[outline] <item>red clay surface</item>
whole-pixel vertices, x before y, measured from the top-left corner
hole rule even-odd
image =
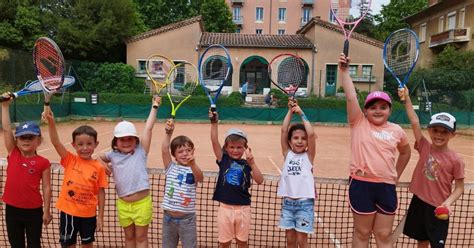
[[[350,129],[346,127],[322,126],[314,126],[317,136],[317,153],[315,161],[315,175],[321,177],[347,178],[350,149]],[[280,125],[223,124],[219,124],[219,140],[223,143],[226,131],[232,127],[240,128],[248,134],[249,144],[256,159],[257,164],[263,173],[279,175],[281,166],[283,162],[279,143]],[[212,171],[217,171],[217,167],[211,146],[210,137],[210,125],[203,123],[176,123],[174,135],[186,135],[192,139],[196,148],[195,154],[197,163],[203,170]],[[98,132],[99,145],[94,156],[110,150],[110,145],[113,135],[113,128],[117,122],[107,121],[76,121],[58,123],[58,128],[61,140],[69,150],[74,151],[71,145],[71,132],[80,125],[87,124],[93,126]],[[450,141],[450,147],[456,151],[464,160],[466,166],[465,168],[466,182],[474,182],[474,136],[459,134]],[[157,122],[154,127],[151,147],[147,166],[163,168],[161,156],[161,145],[164,135],[164,122]],[[43,124],[42,128],[44,140],[38,150],[39,154],[46,157],[52,161],[58,161],[59,157],[49,141],[47,126]],[[412,172],[418,159],[418,153],[412,149],[412,155],[409,163],[400,181],[410,181]],[[138,131],[141,135],[144,126],[144,121],[133,121],[136,125]],[[410,144],[413,148],[414,138],[411,129],[405,129],[409,138]],[[7,153],[3,144],[0,148],[0,157],[5,158]],[[3,131],[0,135],[0,139],[3,140]],[[473,130],[463,132],[468,133]]]

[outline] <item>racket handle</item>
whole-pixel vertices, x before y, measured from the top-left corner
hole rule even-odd
[[[217,115],[215,114],[216,110],[216,106],[215,104],[211,104],[210,109],[213,114],[211,118],[210,119],[211,123],[217,122]]]
[[[349,41],[347,38],[344,42],[343,52],[346,58],[348,57],[349,53]],[[342,65],[345,67],[347,67],[347,63],[346,63]]]
[[[8,101],[9,100],[13,98],[13,99],[17,97],[17,95],[15,93],[7,92],[9,95],[9,97],[5,97],[2,95],[0,95],[0,102]]]
[[[405,91],[404,87],[399,86],[398,91],[399,97],[400,95],[400,100],[402,104],[405,104]]]

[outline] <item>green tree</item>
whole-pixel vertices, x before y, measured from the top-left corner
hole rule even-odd
[[[145,25],[150,29],[155,29],[165,25],[187,19],[199,14],[200,1],[194,0],[188,1],[190,0],[135,0],[137,3],[138,12],[142,15]]]
[[[205,30],[208,32],[213,32],[230,33],[235,32],[235,25],[232,20],[232,14],[228,6],[224,0],[203,0],[201,7],[201,14],[203,18],[204,22]]]
[[[409,25],[403,19],[418,12],[427,7],[427,0],[413,0],[409,1],[403,0],[391,0],[387,5],[383,5],[380,14],[374,16],[375,21],[378,23],[377,27],[375,31],[375,38],[379,40],[385,40],[388,35],[392,32],[399,29],[409,27]]]
[[[20,48],[28,50],[32,49],[35,39],[45,33],[42,30],[40,10],[39,5],[34,3],[36,1],[5,1],[0,4],[0,45],[16,48]]]

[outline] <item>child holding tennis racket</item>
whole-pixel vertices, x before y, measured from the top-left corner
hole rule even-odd
[[[197,247],[197,234],[195,206],[196,202],[196,191],[197,183],[203,183],[203,173],[196,163],[194,155],[194,144],[187,136],[176,136],[171,142],[171,137],[174,130],[174,119],[170,118],[166,123],[166,135],[162,144],[162,157],[165,169],[166,180],[165,189],[162,206],[164,213],[162,229],[162,240],[164,248],[176,248],[180,239],[183,248],[193,248]]]
[[[8,155],[8,165],[6,171],[6,180],[2,199],[5,204],[5,215],[8,237],[11,247],[26,247],[25,242],[25,236],[26,234],[27,247],[41,247],[42,224],[48,225],[52,219],[50,211],[51,195],[51,178],[50,161],[43,157],[38,155],[36,150],[40,146],[42,139],[40,127],[35,122],[25,122],[16,127],[14,135],[12,132],[9,111],[9,107],[13,99],[10,92],[2,94],[2,97],[9,100],[2,102],[2,125],[4,133],[4,142]],[[40,183],[43,195],[40,192]]]
[[[451,150],[448,146],[449,141],[455,136],[456,126],[456,119],[448,113],[439,113],[432,116],[428,128],[428,132],[431,142],[422,134],[419,119],[414,110],[409,94],[408,88],[405,86],[403,93],[405,98],[405,106],[410,123],[416,140],[415,147],[419,154],[419,159],[412,176],[410,187],[410,191],[413,195],[407,214],[403,233],[412,238],[418,240],[418,247],[444,247],[448,233],[449,219],[440,219],[435,217],[435,211],[437,207],[444,207],[451,211],[452,205],[462,194],[464,190],[464,162],[455,151]],[[452,191],[452,184],[453,180],[455,185]]]
[[[133,123],[126,121],[122,121],[117,124],[114,129],[114,137],[111,143],[112,150],[100,156],[101,160],[109,166],[106,168],[112,172],[118,197],[116,204],[117,212],[119,223],[123,228],[125,235],[125,247],[148,247],[148,227],[151,222],[153,209],[147,170],[146,166],[147,158],[150,148],[153,127],[156,120],[157,111],[161,101],[160,96],[154,96],[152,100],[152,106],[146,122],[142,137],[140,138]]]
[[[314,213],[314,202],[316,195],[313,173],[313,162],[316,151],[316,136],[310,123],[304,113],[295,100],[288,100],[288,111],[283,122],[281,132],[281,143],[282,153],[285,160],[278,186],[277,196],[283,197],[282,204],[282,208],[279,227],[286,230],[287,247],[308,247],[308,234],[313,233]],[[302,123],[290,124],[293,114],[297,114],[301,117]]]
[[[352,247],[368,247],[370,237],[373,232],[378,247],[392,247],[391,235],[394,217],[398,204],[396,185],[409,160],[411,153],[406,134],[400,126],[388,121],[391,111],[392,102],[387,93],[380,91],[371,92],[365,100],[363,109],[360,108],[355,89],[349,73],[349,66],[350,58],[341,54],[339,58],[339,71],[343,88],[346,96],[348,121],[351,129],[351,147],[350,170],[349,202],[353,215],[354,229]],[[395,156],[398,150],[398,158]]]
[[[251,149],[247,146],[248,141],[247,136],[244,132],[238,129],[232,128],[227,131],[224,146],[221,146],[218,137],[218,117],[217,113],[210,110],[209,115],[211,122],[211,140],[213,149],[219,169],[219,173],[213,198],[220,203],[219,205],[217,221],[218,227],[218,237],[219,247],[229,247],[235,237],[238,247],[248,247],[248,237],[250,228],[251,210],[250,212],[251,197],[249,190],[252,179],[258,184],[263,183],[264,179],[262,174],[256,164]]]
[[[79,233],[81,237],[81,247],[92,247],[95,240],[95,231],[101,231],[103,227],[103,222],[105,202],[105,188],[108,184],[105,169],[98,160],[91,158],[98,145],[97,136],[97,131],[93,128],[87,125],[80,126],[73,131],[72,136],[72,145],[76,152],[76,155],[67,150],[59,138],[55,122],[53,113],[48,104],[44,106],[43,119],[47,121],[49,129],[50,140],[61,159],[60,163],[64,168],[64,177],[59,196],[56,203],[56,208],[60,209],[60,242],[62,247],[74,247],[77,242],[77,234]],[[98,207],[98,216],[97,213],[97,205]]]

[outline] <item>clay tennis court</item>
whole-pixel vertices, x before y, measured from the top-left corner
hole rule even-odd
[[[315,210],[315,233],[308,238],[311,245],[318,247],[349,247],[352,234],[351,214],[346,201],[350,137],[349,127],[316,125],[314,128],[318,136],[315,166],[316,185],[318,193]],[[259,167],[266,176],[265,184],[252,186],[252,223],[249,241],[250,247],[285,247],[285,233],[278,227],[281,199],[276,197],[277,180],[283,160],[279,145],[280,125],[254,125],[233,123],[219,125],[219,140],[223,142],[227,128],[238,127],[248,134],[249,142]],[[205,181],[198,188],[197,210],[198,222],[198,238],[200,247],[216,247],[217,233],[216,218],[217,202],[211,200],[215,184],[217,167],[210,143],[210,125],[206,123],[183,123],[177,122],[174,135],[187,135],[194,141],[196,149],[195,157],[202,170],[207,171]],[[164,178],[162,174],[161,147],[164,131],[164,124],[161,120],[154,126],[152,143],[147,166],[152,167],[150,178],[155,216],[149,232],[150,247],[159,247],[161,243],[162,210],[159,206],[163,197]],[[471,184],[462,198],[457,202],[451,228],[449,247],[459,247],[472,244],[472,227],[474,201]],[[98,132],[99,145],[95,155],[108,151],[113,135],[113,129],[117,121],[71,121],[57,123],[61,141],[70,151],[75,152],[70,144],[72,131],[80,125],[87,124],[93,126]],[[97,232],[97,247],[114,247],[122,245],[123,232],[118,225],[115,208],[116,195],[112,183],[107,190],[105,229],[101,232]],[[457,135],[450,143],[451,148],[455,149],[465,161],[466,182],[474,182],[474,137],[470,130],[463,130],[470,135]],[[53,223],[43,230],[43,245],[47,247],[59,247],[57,240],[59,236],[57,226],[59,222],[57,210],[53,208]],[[37,152],[55,162],[59,159],[49,140],[47,125],[42,125],[44,140]],[[410,197],[405,183],[403,187],[399,187],[400,207],[395,220],[395,226],[406,211]],[[402,178],[402,182],[408,182],[418,157],[417,152],[413,150],[411,159]],[[53,175],[53,207],[58,194],[62,176],[56,172]],[[0,247],[7,246],[6,229],[0,224]],[[398,245],[414,244],[412,240],[402,236],[398,241]],[[145,122],[130,120],[136,124],[138,131],[142,133]],[[414,139],[410,129],[406,130],[412,147]],[[6,152],[3,145],[0,149],[0,157],[5,158]],[[327,178],[341,178],[336,180]]]
[[[346,126],[315,125],[314,129],[318,137],[317,142],[314,174],[319,177],[340,178],[347,178],[350,150],[350,129]],[[280,125],[261,125],[239,124],[219,124],[219,140],[223,143],[227,129],[234,127],[239,128],[247,133],[250,147],[262,172],[266,174],[279,175],[283,161],[280,145]],[[195,154],[198,164],[202,170],[211,171],[218,171],[210,140],[210,123],[183,123],[177,122],[174,135],[185,135],[191,138],[196,148]],[[99,145],[94,156],[110,150],[110,143],[113,137],[113,131],[116,121],[72,121],[70,122],[61,122],[57,124],[60,139],[68,150],[74,151],[70,144],[72,131],[80,125],[87,124],[95,128],[98,132]],[[449,142],[449,146],[453,149],[464,159],[465,167],[466,182],[474,182],[474,130],[461,130],[457,136]],[[164,135],[164,124],[161,120],[154,125],[152,142],[148,162],[148,167],[163,168],[161,156],[161,145]],[[46,124],[41,126],[44,139],[38,151],[39,154],[53,161],[59,161],[59,157],[50,142]],[[404,182],[410,181],[412,172],[418,159],[418,153],[412,149],[412,155],[409,163],[400,180]],[[144,127],[144,121],[129,120],[136,124],[137,129],[140,135]],[[414,138],[411,129],[405,129],[411,146],[413,148]],[[5,147],[0,146],[0,157],[5,158],[7,154]],[[0,133],[0,139],[3,140],[3,133]]]

